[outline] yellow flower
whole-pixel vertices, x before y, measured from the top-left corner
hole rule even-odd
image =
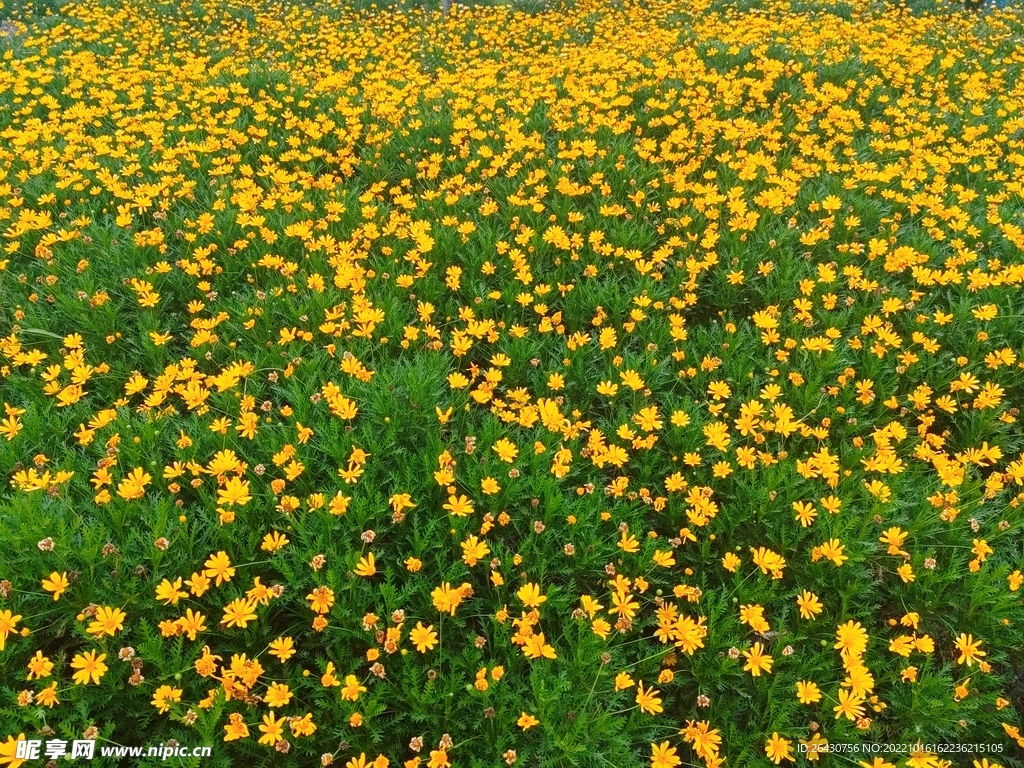
[[[15,615],[9,610],[0,611],[0,651],[4,650],[8,635],[14,632],[15,627],[22,617],[21,615]]]
[[[183,581],[181,577],[177,577],[173,583],[166,578],[156,587],[155,596],[157,600],[162,602],[166,605],[176,605],[180,599],[188,597],[188,593],[181,589]]]
[[[294,737],[298,737],[309,736],[316,732],[317,726],[312,720],[312,713],[307,713],[301,717],[291,717],[289,727]]]
[[[501,438],[492,445],[492,449],[498,456],[501,460],[507,463],[512,463],[518,454],[518,449],[515,444],[505,438]]]
[[[189,580],[185,581],[185,585],[189,587],[191,592],[194,597],[200,597],[207,592],[210,586],[210,578],[204,573],[193,572]]]
[[[140,467],[136,467],[120,482],[117,488],[117,495],[128,501],[142,498],[146,488],[153,478]]]
[[[98,684],[108,668],[104,663],[107,654],[97,655],[95,650],[75,655],[71,663],[71,668],[79,670],[72,675],[73,682],[80,685],[86,685],[90,683]]]
[[[335,670],[334,662],[328,661],[324,673],[321,678],[321,685],[326,688],[329,687],[336,687],[341,685],[341,683],[334,674]]]
[[[461,603],[463,599],[461,589],[452,589],[449,583],[445,582],[441,586],[434,589],[431,594],[434,607],[441,612],[447,612],[454,616],[457,608]]]
[[[249,483],[236,477],[231,477],[224,481],[224,485],[218,491],[218,496],[217,503],[221,505],[228,506],[234,505],[245,506],[251,501],[250,488]]]
[[[367,578],[371,577],[376,574],[375,559],[373,553],[368,553],[368,554],[360,558],[354,570],[356,575]]]
[[[432,624],[424,627],[422,622],[418,622],[410,633],[410,640],[418,652],[423,653],[433,649],[437,642],[437,636],[433,629]]]
[[[652,715],[663,712],[662,701],[658,696],[659,691],[652,686],[645,690],[641,680],[637,685],[637,692],[635,700],[641,712]]]
[[[202,574],[208,577],[215,579],[216,585],[219,586],[223,583],[231,580],[235,573],[235,568],[231,566],[230,560],[226,552],[220,551],[215,554],[210,556],[205,563],[206,568]]]
[[[54,665],[41,651],[37,650],[34,656],[29,660],[28,665],[29,672],[27,680],[40,679],[50,676]]]
[[[126,614],[118,608],[114,608],[102,606],[96,610],[95,616],[93,621],[86,631],[98,637],[105,635],[113,636],[123,628],[123,624]]]
[[[528,637],[523,647],[523,651],[526,656],[531,659],[547,658],[548,659],[556,659],[557,655],[555,649],[550,645],[546,643],[545,634],[541,632]]]
[[[57,601],[70,584],[66,572],[52,572],[49,577],[43,580],[41,585],[44,590],[53,593],[53,600]]]
[[[222,620],[222,625],[229,628],[237,626],[244,629],[247,625],[249,621],[253,621],[257,618],[254,611],[255,605],[249,599],[237,598],[224,607],[224,616]]]
[[[851,620],[837,627],[836,635],[837,640],[833,647],[840,651],[844,658],[861,656],[867,647],[868,635],[860,623]]]
[[[259,738],[258,743],[273,746],[283,738],[284,727],[287,721],[284,719],[278,719],[272,711],[263,716],[259,729],[264,735]]]
[[[443,505],[443,508],[449,511],[452,516],[459,517],[466,517],[474,511],[474,507],[471,501],[464,495],[456,496],[453,494],[449,496],[448,502]]]
[[[800,743],[804,748],[801,752],[805,752],[807,760],[811,762],[818,762],[823,754],[827,754],[829,741],[824,738],[820,732],[815,732],[810,740],[800,739]]]
[[[36,694],[35,699],[36,703],[47,707],[52,708],[61,702],[56,696],[57,688],[57,681],[53,681],[50,685],[41,690]]]
[[[186,610],[185,616],[179,618],[176,623],[180,632],[188,636],[189,640],[194,641],[198,633],[206,630],[205,617],[202,613],[195,612],[190,608]]]
[[[799,681],[796,683],[797,697],[800,703],[807,705],[820,701],[822,697],[821,692],[817,684],[812,681]]]
[[[293,696],[287,685],[274,682],[267,689],[263,697],[265,702],[269,707],[273,708],[285,706],[289,703]]]
[[[743,667],[744,671],[749,671],[753,677],[759,677],[762,671],[770,674],[773,662],[773,658],[769,655],[763,653],[763,647],[759,641],[748,651],[743,651],[743,656],[747,659],[747,663]]]
[[[284,547],[289,543],[289,539],[278,531],[274,531],[265,535],[261,545],[261,549],[268,552],[274,552]]]
[[[532,727],[538,725],[540,721],[534,716],[523,711],[517,721],[517,725],[525,731]]]
[[[541,594],[539,585],[534,583],[527,583],[520,588],[517,592],[517,596],[527,608],[534,608],[538,607],[547,600],[546,596]]]
[[[797,603],[799,607],[801,618],[808,620],[813,620],[822,612],[823,607],[818,598],[814,593],[804,590],[797,598]]]
[[[415,508],[416,506],[412,501],[410,493],[399,493],[391,496],[389,502],[395,515],[401,515],[405,509]]]
[[[651,768],[674,768],[681,764],[681,759],[677,756],[677,752],[676,748],[671,746],[669,742],[666,741],[659,744],[651,743]]]
[[[656,550],[652,557],[652,561],[659,566],[664,568],[668,568],[676,564],[676,561],[671,550]]]
[[[217,670],[217,666],[216,662],[221,660],[222,657],[212,654],[208,646],[203,646],[201,657],[194,662],[194,666],[198,675],[205,677],[211,677]]]
[[[781,737],[777,732],[773,732],[772,737],[765,743],[765,751],[769,759],[777,765],[781,763],[784,759],[795,763],[795,758],[793,753],[792,742]]]
[[[864,705],[865,697],[861,694],[850,691],[845,688],[840,688],[838,695],[838,705],[833,708],[837,720],[844,715],[849,721],[854,721],[864,716]]]
[[[361,685],[355,675],[350,674],[345,677],[344,685],[341,690],[341,698],[347,701],[357,701],[361,693],[367,691],[366,687]]]
[[[969,690],[968,686],[972,677],[967,677],[956,686],[954,692],[954,700],[959,701],[965,698],[969,695]]]
[[[169,711],[171,702],[180,702],[183,690],[167,685],[161,685],[156,689],[151,703],[157,708],[158,712],[162,714]]]
[[[17,757],[19,743],[26,741],[26,736],[23,732],[16,736],[10,735],[4,743],[0,743],[0,765],[4,765],[7,768],[19,768],[28,761]]]
[[[640,546],[638,541],[635,536],[629,534],[625,531],[622,531],[620,535],[620,540],[616,543],[618,547],[631,554],[639,551]]]
[[[975,660],[985,656],[987,654],[979,649],[983,642],[979,638],[976,642],[971,634],[960,634],[955,643],[956,648],[960,651],[960,655],[957,660],[957,664],[972,666]]]
[[[275,656],[283,663],[296,653],[292,637],[280,637],[271,642],[269,648],[269,653]]]
[[[249,729],[238,712],[229,714],[229,723],[224,726],[225,734],[224,741],[227,742],[249,737]]]

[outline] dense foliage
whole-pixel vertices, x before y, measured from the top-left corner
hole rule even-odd
[[[629,766],[818,764],[1021,766],[1024,436],[1019,422],[1024,362],[1024,115],[1020,16],[771,0],[739,7],[664,0],[578,1],[572,13],[457,7],[448,17],[411,7],[353,9],[340,0],[316,4],[80,0],[47,15],[20,8],[0,30],[0,474],[0,765],[18,766],[17,740],[97,738],[99,744],[213,744],[213,757],[179,765]],[[817,754],[825,744],[910,744],[904,753]],[[939,745],[979,745],[994,752],[940,753]]]

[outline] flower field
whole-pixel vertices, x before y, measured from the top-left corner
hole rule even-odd
[[[415,4],[81,0],[56,9],[6,8],[0,45],[0,766],[64,764],[19,752],[18,741],[212,745],[212,758],[137,759],[131,765],[519,768],[819,765],[916,768],[1024,766],[1024,428],[1024,51],[1020,13],[798,0],[578,0],[567,8],[458,7],[446,17]]]

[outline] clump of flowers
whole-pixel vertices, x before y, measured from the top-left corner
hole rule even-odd
[[[1014,683],[1023,613],[1021,401],[1024,224],[1021,220],[1021,17],[994,11],[981,24],[945,6],[915,17],[896,7],[782,0],[735,4],[584,0],[536,14],[497,4],[439,14],[327,0],[315,7],[275,3],[114,4],[82,0],[43,21],[26,5],[0,25],[0,232],[0,767],[25,765],[23,741],[78,738],[129,744],[141,724],[150,743],[207,744],[225,761],[374,768],[537,765],[602,756],[618,767],[827,762],[830,743],[908,744],[907,766],[949,765],[931,744],[993,744],[975,766],[996,768],[1024,743]]]

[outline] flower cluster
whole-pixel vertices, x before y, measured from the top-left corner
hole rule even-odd
[[[0,553],[0,766],[19,767],[18,739],[83,738],[213,744],[224,765],[338,764],[353,768],[576,764],[664,768],[824,761],[829,743],[914,743],[914,751],[861,765],[952,766],[928,744],[994,744],[974,765],[993,768],[1023,744],[1019,676],[1024,604],[1024,442],[1019,421],[1024,363],[1024,218],[1024,55],[1020,15],[995,12],[980,21],[944,4],[929,11],[822,0],[576,0],[573,10],[458,6],[450,13],[331,0],[312,6],[258,0],[180,3],[80,0],[45,18],[21,7],[0,42]]]

